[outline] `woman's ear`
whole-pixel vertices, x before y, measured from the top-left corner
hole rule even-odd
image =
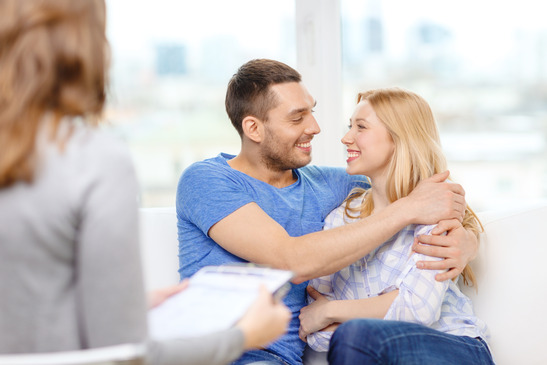
[[[263,125],[262,121],[257,118],[253,116],[246,116],[242,122],[242,126],[243,132],[246,137],[254,142],[258,143],[262,141],[263,137]]]

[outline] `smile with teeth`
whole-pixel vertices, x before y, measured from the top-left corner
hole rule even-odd
[[[352,150],[348,150],[347,153],[347,159],[346,161],[348,164],[359,157],[361,153],[358,151]]]
[[[311,147],[311,143],[310,142],[306,142],[304,143],[298,143],[294,145],[297,147],[303,148],[307,148]]]

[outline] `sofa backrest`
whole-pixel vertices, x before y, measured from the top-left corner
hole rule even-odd
[[[477,292],[474,288],[461,288],[472,299],[477,316],[486,322],[490,330],[491,337],[489,343],[496,363],[500,365],[525,364],[547,364],[546,340],[547,318],[544,307],[547,300],[547,286],[545,282],[545,275],[542,271],[547,255],[547,239],[544,234],[547,223],[547,205],[533,205],[498,211],[489,211],[478,213],[486,231],[482,234],[478,256],[471,264],[478,280]]]
[[[547,204],[537,204],[503,210],[479,212],[478,215],[485,227],[478,256],[471,264],[477,276],[478,282],[478,292],[473,288],[463,288],[464,292],[472,298],[477,315],[487,323],[491,334],[489,342],[496,363],[500,365],[525,364],[547,364],[546,338],[547,318],[544,314],[543,306],[547,303],[547,286],[544,281],[545,275],[542,271],[543,265],[547,258],[547,239],[544,235],[544,225],[547,225]],[[178,271],[178,244],[175,207],[167,208],[144,208],[140,210],[140,229],[146,289],[155,289],[177,283],[179,279]]]

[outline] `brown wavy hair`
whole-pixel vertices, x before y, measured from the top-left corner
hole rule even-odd
[[[103,110],[105,95],[108,47],[105,34],[106,14],[105,0],[0,0],[0,144],[2,150],[0,154],[0,187],[6,187],[18,181],[32,181],[36,160],[35,141],[38,130],[47,113],[53,116],[51,136],[55,135],[62,116],[83,116],[87,122],[96,124]]]
[[[385,88],[372,90],[358,94],[357,103],[366,100],[374,110],[378,118],[385,126],[391,136],[395,146],[394,153],[388,168],[386,183],[386,190],[389,201],[393,202],[409,195],[421,180],[428,178],[447,169],[446,159],[442,150],[436,121],[428,103],[420,96],[410,91],[398,88]],[[362,218],[370,215],[374,209],[372,194],[368,194],[365,189],[354,189],[346,200],[346,215],[351,218]],[[462,226],[473,233],[479,238],[479,233],[483,231],[483,227],[477,216],[470,207],[466,206]],[[467,264],[462,273],[462,278],[465,285],[476,286],[476,279],[471,267]],[[356,207],[350,203],[361,196],[364,200]]]

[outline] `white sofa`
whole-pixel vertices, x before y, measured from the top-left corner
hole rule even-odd
[[[487,323],[491,331],[490,345],[496,364],[503,365],[526,364],[547,364],[547,336],[547,319],[544,308],[547,303],[547,286],[544,281],[543,264],[547,257],[547,240],[544,236],[543,225],[547,225],[547,204],[539,203],[498,211],[487,211],[478,213],[486,230],[482,235],[479,256],[472,264],[478,279],[478,293],[472,288],[463,289],[473,300],[477,315]],[[170,285],[178,281],[178,250],[175,208],[143,208],[140,212],[141,223],[140,227],[142,251],[146,288],[152,289]],[[305,364],[325,364],[324,358],[313,353],[306,355]]]

